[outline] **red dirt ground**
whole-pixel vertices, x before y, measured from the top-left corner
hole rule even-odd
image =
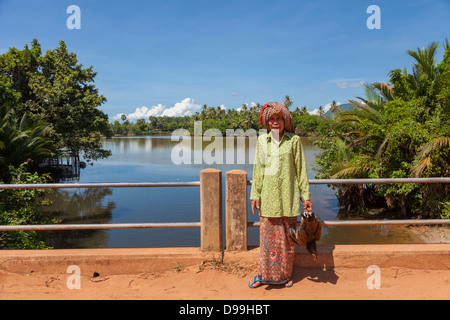
[[[380,289],[368,289],[367,280],[371,276],[366,269],[340,268],[326,270],[295,267],[293,275],[294,285],[290,288],[263,285],[255,289],[248,288],[248,282],[256,272],[256,268],[247,266],[245,272],[235,274],[209,267],[192,266],[162,273],[130,275],[115,275],[104,277],[95,277],[81,276],[81,289],[68,289],[67,282],[70,274],[9,274],[4,271],[0,271],[0,299],[56,299],[70,300],[85,299],[174,299],[207,299],[245,300],[300,299],[414,299],[450,299],[450,270],[418,270],[394,267],[380,270]]]

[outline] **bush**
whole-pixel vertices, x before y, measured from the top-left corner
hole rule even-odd
[[[56,223],[56,220],[50,218],[41,211],[42,207],[48,204],[48,200],[44,199],[45,194],[49,192],[45,189],[16,189],[8,190],[0,189],[0,225],[20,225],[49,224]],[[50,249],[36,231],[9,231],[7,232],[0,232],[0,249]],[[9,165],[9,176],[11,177],[9,183],[16,184],[35,184],[46,183],[50,177],[47,173],[41,176],[36,173],[31,173],[27,171],[27,164],[25,163],[16,168]]]

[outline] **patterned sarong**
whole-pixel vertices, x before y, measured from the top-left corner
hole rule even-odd
[[[259,279],[261,279],[263,284],[283,284],[289,281],[291,277],[293,267],[295,252],[295,243],[289,235],[289,228],[296,229],[297,217],[268,218],[260,216],[260,247],[259,270]]]

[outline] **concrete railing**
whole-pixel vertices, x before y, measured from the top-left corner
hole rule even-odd
[[[74,224],[38,225],[0,225],[0,231],[37,230],[60,230],[93,229],[161,228],[201,228],[201,250],[206,251],[223,251],[222,192],[222,170],[210,168],[200,171],[200,181],[186,182],[100,183],[60,184],[0,184],[0,189],[15,189],[100,188],[161,187],[200,187],[200,222],[170,223],[132,223],[110,224]],[[225,225],[226,247],[228,251],[247,251],[247,227],[258,227],[260,222],[248,222],[247,215],[247,187],[253,183],[247,179],[247,173],[242,170],[232,170],[225,173]],[[399,183],[450,183],[450,178],[421,178],[417,179],[360,179],[310,180],[309,184],[376,184]],[[450,219],[444,219],[418,220],[391,220],[323,221],[322,225],[329,226],[384,225],[400,224],[405,225],[450,224]]]

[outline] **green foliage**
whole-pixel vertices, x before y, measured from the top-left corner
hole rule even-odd
[[[3,92],[0,98],[3,105],[7,100],[19,119],[25,114],[32,119],[45,122],[49,127],[45,135],[51,142],[51,151],[57,155],[68,152],[78,155],[83,154],[84,158],[88,161],[109,156],[111,152],[102,149],[101,136],[110,137],[112,134],[107,115],[98,109],[107,99],[99,94],[93,83],[96,75],[92,67],[85,68],[77,62],[76,54],[68,51],[64,41],[60,41],[59,46],[53,50],[48,50],[43,56],[39,44],[36,39],[31,42],[31,50],[26,44],[23,50],[12,48],[0,56],[0,86]]]
[[[201,121],[202,129],[202,133],[209,129],[218,129],[222,135],[226,135],[226,130],[230,129],[234,130],[241,129],[245,131],[249,129],[257,130],[264,128],[258,124],[261,107],[258,103],[256,106],[243,108],[239,111],[233,109],[225,110],[219,107],[208,107],[205,104],[202,111],[191,116],[183,116],[171,117],[165,116],[159,117],[150,115],[148,123],[145,119],[139,119],[134,123],[129,122],[124,115],[122,124],[117,120],[110,126],[114,135],[142,135],[165,134],[171,134],[174,130],[182,128],[188,130],[192,135],[194,132],[194,121]],[[336,123],[327,117],[321,117],[304,113],[300,113],[295,111],[290,114],[292,114],[297,134],[302,136],[319,135],[323,135],[335,129]]]
[[[49,129],[49,126],[43,122],[38,120],[32,120],[26,113],[20,118],[16,117],[15,110],[7,103],[0,105],[0,180],[7,179],[7,169],[9,165],[17,166],[26,161],[36,160],[36,163],[43,157],[51,155],[50,146],[50,140],[45,136]],[[2,88],[0,88],[1,93]]]
[[[49,202],[43,198],[48,191],[41,189],[25,189],[3,190],[0,190],[0,225],[20,225],[47,224],[56,223],[55,219],[51,219],[41,211],[42,207]],[[0,232],[0,249],[46,249],[50,248],[43,241],[36,231],[9,231],[7,232]],[[36,173],[32,174],[28,172],[26,162],[17,168],[9,165],[9,173],[10,179],[7,183],[17,184],[46,183],[50,177],[45,174],[40,176]]]
[[[429,47],[407,52],[415,61],[410,75],[405,69],[395,69],[390,72],[390,83],[376,83],[365,86],[366,97],[349,101],[355,106],[354,110],[337,113],[336,120],[339,124],[333,137],[326,137],[316,144],[326,149],[317,160],[321,178],[396,178],[419,177],[448,177],[450,173],[450,110],[449,106],[450,80],[450,49],[447,41],[444,45],[445,51],[442,61],[438,64],[435,57],[438,44],[433,42]],[[386,205],[392,208],[399,208],[403,216],[413,215],[423,217],[442,217],[448,214],[449,189],[448,185],[406,184],[392,184],[394,185],[366,186],[358,189],[353,186],[338,186],[338,195],[342,205],[355,208],[363,208],[371,205],[375,198],[384,199]]]

